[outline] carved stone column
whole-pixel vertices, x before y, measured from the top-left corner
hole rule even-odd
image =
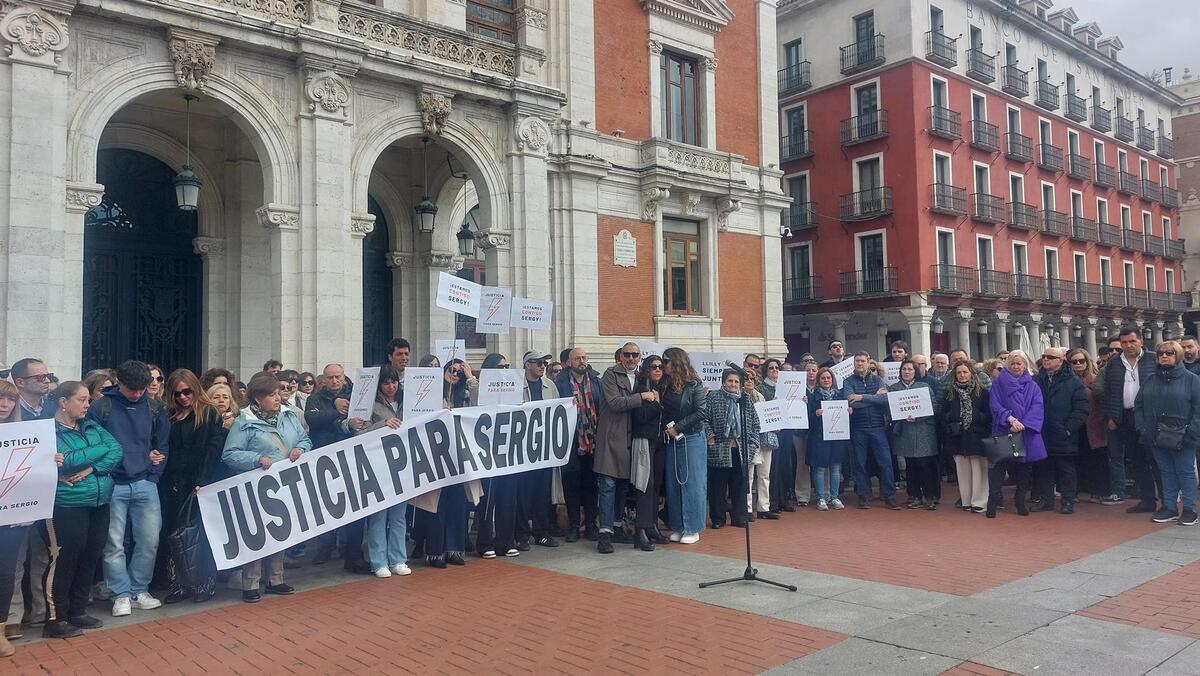
[[[224,238],[200,236],[193,239],[192,246],[194,253],[201,257],[203,268],[203,290],[204,308],[202,350],[205,365],[229,364],[233,363],[227,353],[228,344],[225,338],[225,328],[228,323],[227,310],[229,306],[227,285],[226,242]]]
[[[995,327],[995,341],[996,353],[1007,351],[1009,350],[1009,320],[1010,314],[1007,312],[1000,312],[996,312]]]
[[[910,354],[921,354],[929,356],[931,348],[931,323],[937,308],[927,305],[912,307],[900,308],[899,312],[904,316],[908,324],[910,339]]]
[[[845,346],[846,338],[846,326],[849,321],[850,315],[846,314],[834,314],[826,316],[832,327],[833,340],[837,340]]]
[[[548,13],[545,7],[545,0],[519,0],[517,9],[514,16],[514,22],[517,32],[517,43],[544,50],[547,44],[548,18]]]
[[[495,255],[488,255],[488,275],[492,274],[493,259],[497,268],[495,277],[501,285],[512,286],[515,296],[546,300],[551,300],[549,260],[545,253],[545,244],[549,239],[549,189],[546,159],[550,144],[549,125],[537,115],[519,113],[512,118],[513,144],[507,156],[510,198],[508,223],[515,224],[511,231],[511,249],[497,248]],[[550,339],[549,335],[535,335],[530,331],[513,331],[500,337],[498,345],[516,355]]]
[[[1098,355],[1097,350],[1098,346],[1097,335],[1097,331],[1098,319],[1094,317],[1088,317],[1084,319],[1084,347],[1092,358],[1096,359]]]
[[[312,319],[302,301],[303,279],[300,256],[300,208],[290,205],[280,205],[272,203],[258,208],[255,212],[260,224],[269,231],[267,253],[269,259],[270,343],[267,347],[267,356],[277,358],[287,364],[294,364],[303,369],[316,368],[310,364],[301,361],[300,341],[301,334],[312,330]]]
[[[1026,325],[1029,331],[1031,359],[1037,360],[1032,355],[1033,352],[1038,352],[1043,349],[1041,332],[1043,315],[1039,313],[1031,313],[1029,316],[1030,320]]]
[[[959,316],[958,329],[958,343],[955,345],[951,345],[951,349],[961,349],[966,351],[974,357],[971,341],[970,321],[975,311],[968,309],[958,309],[957,312]]]

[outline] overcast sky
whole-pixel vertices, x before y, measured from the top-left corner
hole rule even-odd
[[[1184,67],[1191,67],[1194,77],[1200,75],[1200,3],[1196,0],[1057,0],[1054,8],[1073,7],[1081,23],[1096,21],[1105,35],[1119,35],[1126,48],[1120,53],[1119,60],[1140,73],[1173,65],[1176,82],[1182,75]]]

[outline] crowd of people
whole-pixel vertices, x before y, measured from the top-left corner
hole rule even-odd
[[[0,655],[12,655],[11,640],[40,625],[44,637],[69,638],[102,625],[88,605],[108,600],[114,618],[182,601],[205,602],[223,582],[236,586],[247,603],[296,591],[285,580],[285,570],[341,558],[345,571],[385,578],[410,575],[409,561],[423,561],[430,570],[465,565],[469,552],[486,560],[587,538],[601,555],[624,543],[646,552],[671,543],[696,544],[705,528],[744,527],[754,519],[776,520],[799,509],[842,510],[851,490],[860,510],[879,499],[887,509],[938,509],[945,483],[958,483],[956,508],[993,518],[1004,508],[1003,487],[1012,482],[1015,514],[1054,510],[1071,515],[1080,492],[1104,506],[1126,502],[1128,467],[1137,503],[1125,511],[1149,514],[1155,522],[1196,525],[1196,453],[1200,443],[1200,345],[1193,336],[1163,342],[1147,353],[1137,328],[1122,329],[1097,359],[1081,348],[1046,347],[1036,359],[1017,349],[977,363],[963,349],[925,357],[898,340],[882,363],[831,340],[824,363],[807,353],[794,363],[752,354],[722,374],[719,388],[709,391],[682,348],[645,355],[635,342],[624,343],[601,374],[582,347],[566,348],[557,359],[533,351],[522,356],[525,402],[571,397],[579,414],[568,462],[563,466],[453,485],[417,497],[226,574],[170,545],[174,532],[198,522],[197,488],[235,475],[298,460],[304,453],[384,427],[400,428],[410,344],[402,338],[389,343],[369,420],[349,416],[351,386],[341,365],[328,364],[319,375],[289,370],[273,359],[244,383],[226,369],[164,371],[137,360],[61,383],[39,358],[20,359],[0,381],[0,423],[53,418],[56,430],[59,482],[51,520],[0,527],[0,599],[11,599]],[[808,429],[762,430],[754,403],[775,400],[781,371],[805,371]],[[479,392],[475,370],[458,358],[443,364],[428,354],[418,364],[442,368],[445,408],[474,406]],[[889,418],[888,391],[928,389],[935,415],[897,420]],[[850,439],[830,441],[822,428],[826,402],[841,400],[849,407]],[[988,461],[988,441],[1019,436],[1024,453],[1010,461]],[[502,354],[488,354],[480,369],[514,367]],[[884,378],[887,362],[899,362],[898,380],[888,386]],[[854,369],[840,381],[833,367],[849,358]],[[853,486],[842,487],[843,472],[852,473]],[[896,493],[901,484],[908,495],[903,507]]]

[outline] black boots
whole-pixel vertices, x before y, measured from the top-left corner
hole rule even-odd
[[[597,542],[597,551],[602,554],[610,554],[614,552],[614,549],[612,543],[612,534],[607,532],[599,532]]]
[[[649,538],[645,529],[639,529],[641,528],[635,530],[634,546],[642,551],[650,552],[655,550],[655,543]]]

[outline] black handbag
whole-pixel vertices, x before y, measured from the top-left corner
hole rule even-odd
[[[994,465],[1002,462],[1020,459],[1026,457],[1027,453],[1022,432],[982,438],[981,443],[990,464]]]
[[[188,587],[198,585],[205,577],[204,570],[205,566],[203,559],[207,552],[208,547],[201,519],[192,519],[192,509],[197,497],[192,492],[181,509],[177,527],[166,537],[171,561],[174,565],[177,578],[181,586]]]
[[[1184,440],[1188,423],[1175,418],[1167,420],[1160,417],[1156,425],[1153,442],[1154,447],[1175,451],[1183,450]]]

